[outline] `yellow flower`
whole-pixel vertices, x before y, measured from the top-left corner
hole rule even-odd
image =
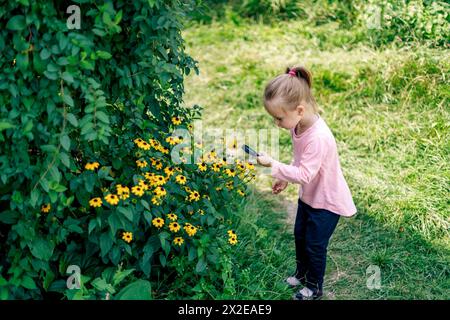
[[[219,172],[220,171],[221,165],[218,163],[213,163],[212,166],[212,170],[216,172]]]
[[[164,147],[161,147],[159,150],[164,154],[168,154],[169,153],[169,149]]]
[[[177,245],[181,246],[184,242],[184,239],[181,237],[175,237],[173,241],[174,244]]]
[[[229,236],[237,235],[236,234],[234,230],[233,230],[228,230],[227,232]]]
[[[181,119],[178,117],[172,117],[172,119],[171,119],[173,124],[176,125],[182,124],[181,123]]]
[[[164,176],[160,175],[154,175],[149,179],[150,181],[150,185],[153,187],[163,185],[166,183],[166,180]]]
[[[164,171],[168,177],[172,176],[174,173],[174,169],[171,167],[166,167],[164,170]]]
[[[233,236],[229,237],[229,240],[228,240],[231,245],[236,245],[238,241],[237,238],[237,236]]]
[[[199,209],[198,211],[200,215],[204,215],[205,214],[204,211],[205,210]]]
[[[105,196],[105,198],[106,202],[107,202],[111,205],[117,205],[119,202],[119,197],[117,195],[113,194],[109,194]]]
[[[229,181],[226,183],[226,187],[230,190],[234,189],[233,182],[234,181]]]
[[[144,140],[140,138],[135,138],[137,139],[133,140],[135,144],[139,144],[143,142],[144,142]]]
[[[144,160],[140,161],[142,160],[136,160],[136,163],[139,168],[143,168],[147,166],[147,162]]]
[[[191,191],[189,195],[189,200],[192,201],[198,201],[200,198],[200,194],[196,191]]]
[[[156,205],[160,205],[161,203],[160,199],[156,196],[153,196],[151,200],[152,204]]]
[[[41,208],[41,212],[46,213],[48,213],[50,211],[51,207],[52,206],[48,203],[49,204],[42,205]]]
[[[170,213],[166,216],[171,220],[173,221],[177,220],[177,215],[173,214],[174,213]]]
[[[197,165],[200,171],[205,171],[207,170],[207,166],[205,162],[204,162],[197,164]]]
[[[90,206],[95,207],[101,207],[102,203],[102,201],[100,197],[98,197],[91,199],[89,202]]]
[[[145,141],[140,141],[142,142],[137,143],[137,146],[142,149],[145,150],[149,150],[150,148],[150,144]]]
[[[162,218],[156,217],[158,218],[154,218],[152,221],[152,223],[155,227],[160,228],[164,225],[164,220]]]
[[[139,179],[139,185],[144,191],[149,189],[149,187],[145,181],[141,179]]]
[[[132,240],[132,232],[123,232],[122,237],[122,239],[128,243],[130,243]]]
[[[190,215],[193,215],[194,211],[188,211],[189,216]]]
[[[245,193],[240,189],[238,189],[237,192],[239,195],[244,196],[245,196]]]
[[[194,226],[188,223],[186,223],[183,229],[185,230],[188,235],[192,237],[193,236],[196,234],[197,230],[198,229]]]
[[[163,166],[162,162],[159,160],[158,159],[155,163],[155,168],[158,170],[160,170]]]
[[[118,193],[120,199],[122,200],[126,200],[130,195],[130,191],[128,187],[127,186],[123,186],[119,184],[116,187],[117,191],[117,195]]]
[[[165,196],[167,192],[166,191],[163,186],[159,186],[152,192],[154,192],[156,196],[160,197]]]
[[[191,192],[191,189],[187,186],[184,187],[184,188],[186,192]]]
[[[152,180],[155,176],[155,173],[151,172],[146,172],[144,175],[147,180],[152,181]]]
[[[252,171],[256,168],[255,167],[253,163],[248,163],[250,162],[246,163],[246,165],[247,169]]]
[[[86,163],[85,168],[87,170],[94,170],[98,168],[99,167],[99,163],[97,162],[93,162],[91,163]]]
[[[188,124],[187,126],[188,130],[192,131],[193,129],[193,125],[192,124]]]
[[[176,182],[182,185],[184,185],[186,182],[186,177],[182,175],[177,175],[175,179],[176,179]]]
[[[236,174],[236,170],[232,168],[229,168],[225,170],[225,173],[230,177],[234,177]]]
[[[149,140],[151,147],[156,148],[160,146],[160,144],[157,140],[153,139],[151,139]]]
[[[238,169],[241,169],[239,170],[244,171],[246,167],[245,166],[244,164],[240,163],[237,165]]]
[[[169,144],[169,145],[173,145],[177,144],[177,139],[179,138],[175,138],[171,136],[170,136],[166,138],[166,142],[170,143]]]
[[[180,230],[181,226],[176,222],[171,222],[169,225],[169,230],[172,232],[178,232]]]
[[[132,193],[136,195],[137,196],[141,197],[144,193],[144,191],[142,187],[138,186],[133,186],[132,189]]]

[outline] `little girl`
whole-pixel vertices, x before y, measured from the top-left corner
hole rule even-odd
[[[296,260],[297,265],[295,274],[286,281],[292,286],[305,286],[294,295],[294,299],[299,300],[319,299],[323,294],[322,288],[326,265],[326,258],[328,242],[338,222],[340,216],[349,217],[357,212],[348,186],[341,170],[335,139],[327,124],[318,113],[317,105],[311,91],[311,74],[303,67],[287,68],[285,74],[279,75],[267,84],[264,94],[264,105],[266,110],[274,119],[277,126],[290,130],[294,153],[293,161],[289,165],[278,162],[263,152],[256,158],[259,164],[266,167],[271,167],[271,175],[275,180],[272,187],[272,193],[277,194],[287,187],[288,182],[300,184],[298,204],[294,232],[295,238]]]

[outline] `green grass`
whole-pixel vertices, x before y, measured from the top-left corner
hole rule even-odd
[[[351,219],[341,219],[330,243],[325,288],[328,299],[448,299],[450,290],[449,184],[450,114],[448,107],[450,95],[448,76],[450,59],[448,50],[431,49],[416,44],[399,48],[392,45],[377,49],[358,41],[347,41],[353,36],[351,30],[339,30],[329,24],[312,27],[295,20],[270,24],[247,22],[236,25],[226,19],[206,25],[193,25],[183,32],[189,54],[199,62],[200,75],[187,77],[185,100],[186,105],[198,104],[204,107],[203,127],[270,129],[274,127],[262,104],[261,97],[266,82],[290,64],[302,63],[312,70],[314,93],[322,110],[322,115],[332,130],[337,140],[343,171],[351,190],[359,213]],[[244,299],[290,299],[293,292],[283,284],[284,278],[294,270],[294,254],[293,227],[287,220],[287,205],[296,206],[297,186],[292,185],[279,196],[270,195],[271,178],[261,172],[253,186],[254,191],[242,208],[239,233],[241,240],[234,256],[233,297]],[[369,265],[378,265],[381,269],[382,287],[379,291],[366,288],[366,270]],[[288,162],[292,158],[289,133],[283,130],[280,134],[280,161]]]

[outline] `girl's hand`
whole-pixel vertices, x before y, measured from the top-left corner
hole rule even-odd
[[[258,155],[257,160],[258,164],[259,164],[265,167],[271,167],[273,160],[271,157],[264,153],[259,153],[259,157]]]
[[[273,194],[277,194],[284,190],[287,187],[288,183],[288,182],[277,179],[276,179],[273,184],[272,187],[272,192]]]

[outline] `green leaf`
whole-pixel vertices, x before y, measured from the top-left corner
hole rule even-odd
[[[109,124],[109,117],[102,111],[97,111],[96,113],[96,117],[101,121],[107,124]]]
[[[132,273],[135,269],[127,269],[129,270],[118,271],[114,274],[113,279],[113,286],[116,286],[122,282],[126,277]]]
[[[129,208],[123,207],[119,207],[118,210],[120,212],[129,220],[132,222],[133,220],[133,213]]]
[[[13,128],[16,126],[14,125],[9,122],[4,121],[0,121],[0,131],[11,128]]]
[[[76,118],[74,114],[70,113],[69,112],[66,116],[67,120],[75,127],[78,127],[78,120]]]
[[[50,241],[40,238],[38,238],[28,245],[30,248],[32,255],[39,259],[46,261],[48,261],[51,257],[53,253],[54,247],[54,246]]]
[[[62,95],[62,100],[68,105],[72,107],[74,107],[74,102],[71,96],[67,93],[66,93]]]
[[[39,198],[40,193],[38,189],[37,188],[35,189],[31,192],[30,201],[30,205],[35,208],[36,206],[36,204]]]
[[[74,78],[73,77],[71,73],[70,75],[70,73],[66,71],[62,73],[62,79],[69,83],[73,83],[74,82]]]
[[[70,169],[70,160],[68,154],[64,152],[60,152],[59,154],[59,158],[64,165],[68,168]]]
[[[17,31],[22,30],[26,28],[26,21],[24,16],[20,15],[16,15],[9,20],[6,26],[7,29]]]
[[[67,151],[71,150],[70,149],[70,142],[71,144],[70,138],[66,135],[62,135],[60,139],[61,144],[63,148]]]
[[[108,52],[104,51],[100,51],[100,50],[96,52],[97,56],[101,58],[102,59],[103,59],[107,60],[111,58],[113,56]]]
[[[151,285],[150,281],[142,280],[138,280],[128,285],[119,292],[115,297],[116,300],[152,300]]]
[[[206,268],[206,262],[204,258],[200,258],[202,259],[199,259],[198,263],[197,263],[195,271],[198,273],[202,273]]]
[[[51,52],[47,49],[45,48],[41,50],[40,55],[39,55],[42,60],[45,60],[49,58],[51,54]]]
[[[107,231],[100,236],[100,243],[101,255],[104,256],[109,252],[113,244],[113,242],[109,233]]]
[[[21,285],[22,286],[26,288],[31,290],[36,289],[37,289],[37,287],[34,281],[30,276],[26,275],[22,278]]]

